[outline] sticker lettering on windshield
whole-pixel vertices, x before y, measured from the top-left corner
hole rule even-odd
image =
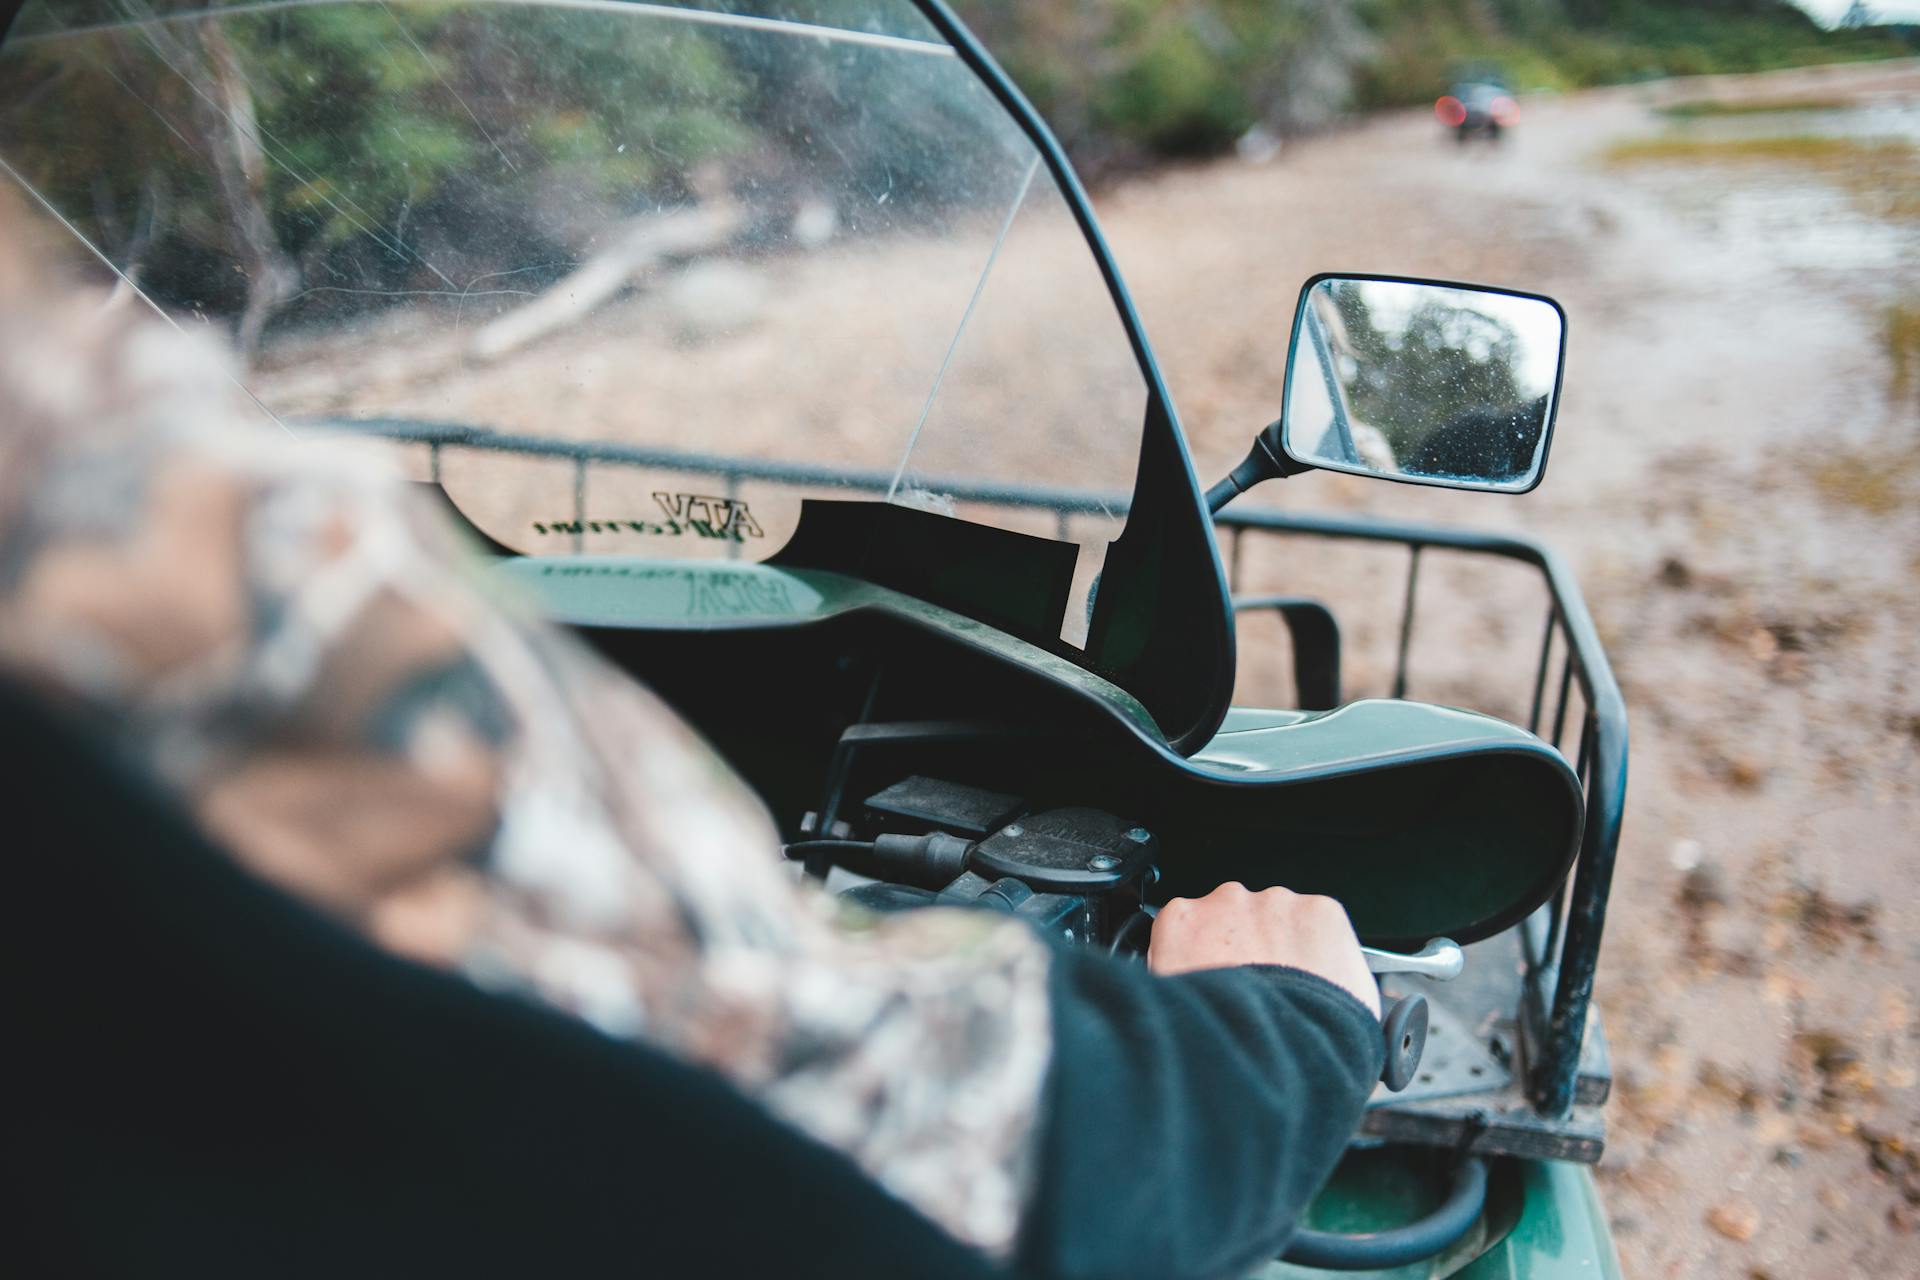
[[[649,536],[717,538],[739,542],[765,536],[763,529],[753,517],[746,502],[721,496],[657,491],[652,495],[664,514],[664,520],[606,519],[533,521],[532,528],[542,536],[593,533],[635,533]]]

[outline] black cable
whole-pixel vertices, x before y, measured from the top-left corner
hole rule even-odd
[[[1144,934],[1152,927],[1153,915],[1145,910],[1137,910],[1116,929],[1108,955],[1121,958],[1144,957],[1144,939],[1141,940],[1141,949],[1137,952],[1132,950],[1136,942],[1135,934]]]
[[[871,853],[874,847],[871,841],[821,838],[799,841],[783,846],[783,854],[789,860],[802,861],[816,854],[835,852],[862,852]]]
[[[784,847],[785,857],[811,862],[818,856],[849,871],[881,881],[931,889],[943,889],[964,871],[973,843],[940,831],[921,835],[882,834],[871,842],[845,839],[818,839],[799,841]]]

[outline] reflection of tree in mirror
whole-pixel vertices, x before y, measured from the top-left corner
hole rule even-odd
[[[1521,338],[1507,320],[1475,305],[1471,294],[1420,286],[1366,282],[1341,282],[1328,289],[1343,330],[1344,355],[1335,358],[1348,405],[1357,419],[1381,433],[1402,470],[1409,473],[1499,480],[1516,478],[1530,469],[1546,405],[1544,396],[1528,395],[1520,384]],[[1399,297],[1418,298],[1410,308],[1395,307]]]

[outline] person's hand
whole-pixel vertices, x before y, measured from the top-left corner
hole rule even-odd
[[[1313,973],[1347,990],[1380,1017],[1379,992],[1344,908],[1333,898],[1298,894],[1279,886],[1252,893],[1239,883],[1226,883],[1199,899],[1174,898],[1160,910],[1152,930],[1147,963],[1153,972],[1164,975],[1204,969],[1252,965],[1282,965]]]

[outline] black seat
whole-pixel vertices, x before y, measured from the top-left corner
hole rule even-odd
[[[530,1004],[486,994],[458,979],[392,958],[240,870],[165,799],[79,727],[0,681],[0,848],[4,848],[5,1088],[5,1271],[15,1275],[460,1276],[989,1277],[995,1270],[865,1179],[847,1159],[784,1126],[717,1078]]]

